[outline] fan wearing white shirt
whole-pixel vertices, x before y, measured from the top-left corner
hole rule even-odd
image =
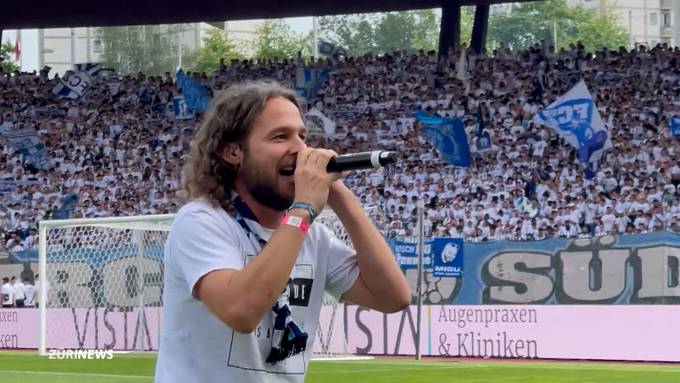
[[[37,292],[36,288],[31,283],[30,279],[24,279],[23,284],[23,290],[25,298],[24,301],[24,307],[31,308],[35,307],[35,300]]]
[[[24,306],[25,297],[24,290],[24,284],[20,281],[22,280],[17,281],[17,278],[13,276],[11,279],[10,283],[13,287],[15,292],[15,306],[18,308],[23,308]]]
[[[9,278],[5,277],[2,280],[2,285],[0,288],[0,296],[1,300],[2,308],[13,308],[15,303],[15,292],[13,286],[11,286],[9,282]]]

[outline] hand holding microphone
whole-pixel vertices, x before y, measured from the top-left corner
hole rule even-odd
[[[385,151],[375,151],[341,155],[336,155],[330,150],[306,148],[299,152],[293,169],[286,171],[293,173],[295,180],[295,201],[309,203],[318,211],[322,210],[328,199],[329,185],[342,177],[342,172],[352,170],[378,168],[395,162],[397,153]]]

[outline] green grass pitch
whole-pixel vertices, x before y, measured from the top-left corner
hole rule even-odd
[[[361,361],[311,361],[306,383],[334,382],[343,383],[377,382],[496,383],[527,382],[550,383],[680,383],[680,366],[668,364],[593,363],[504,361],[479,362],[451,360],[426,360],[418,362],[411,359],[397,359],[392,358]],[[155,363],[155,354],[115,354],[113,360],[50,360],[30,352],[0,352],[0,382],[17,382],[28,383],[47,382],[51,383],[92,382],[99,383],[152,382]]]

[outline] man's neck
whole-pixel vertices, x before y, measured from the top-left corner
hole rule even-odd
[[[281,217],[284,212],[272,209],[261,204],[249,193],[244,188],[237,184],[235,187],[236,192],[247,206],[248,206],[257,219],[258,223],[262,226],[269,229],[277,229],[280,224]]]

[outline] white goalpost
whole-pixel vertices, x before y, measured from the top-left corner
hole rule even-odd
[[[141,216],[41,221],[39,227],[38,297],[39,313],[39,355],[46,355],[49,349],[78,349],[93,350],[110,349],[122,351],[157,351],[162,317],[163,249],[174,215],[148,215]],[[345,330],[344,305],[325,293],[319,324],[314,343],[314,359],[359,358],[348,352]],[[327,208],[314,223],[326,225],[344,242],[351,247],[351,242],[339,221],[331,210]]]
[[[48,349],[78,349],[153,350],[157,349],[162,300],[163,270],[163,247],[174,215],[150,215],[142,216],[43,221],[39,223],[39,273],[38,299],[40,319],[39,355],[45,355]]]

